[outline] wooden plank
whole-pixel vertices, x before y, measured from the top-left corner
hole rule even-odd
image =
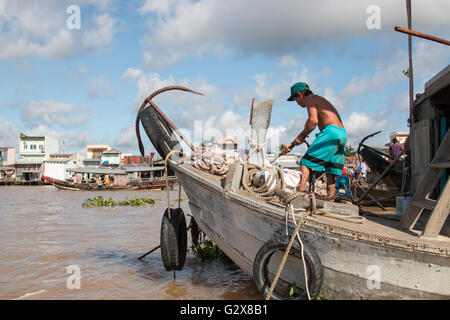
[[[432,124],[430,119],[426,119],[413,124],[411,128],[410,138],[411,158],[412,165],[411,169],[413,185],[413,191],[415,192],[425,176],[426,171],[428,167],[431,162],[432,158],[430,130]]]
[[[432,210],[435,208],[436,202],[435,200],[423,199],[425,200],[416,200],[411,202],[411,205],[416,206],[414,207],[426,209],[431,211]]]
[[[423,180],[416,190],[413,199],[413,201],[426,199],[428,195],[433,189],[438,182],[444,170],[443,168],[435,168],[428,166]],[[417,221],[422,211],[421,209],[414,206],[410,205],[402,218],[400,222],[400,227],[405,229],[409,229],[413,227]],[[450,129],[444,138],[435,155],[432,162],[433,164],[447,162],[450,154]]]
[[[450,210],[450,178],[446,181],[446,185],[443,190],[431,215],[428,221],[425,229],[423,233],[423,237],[434,237],[438,236],[449,214]]]
[[[440,163],[433,163],[429,165],[433,168],[450,168],[450,162],[442,162]]]

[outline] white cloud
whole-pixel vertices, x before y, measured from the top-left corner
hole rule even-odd
[[[279,67],[291,68],[292,67],[297,67],[299,63],[299,61],[292,56],[290,55],[285,55],[280,58],[278,64]]]
[[[366,21],[369,16],[366,12],[367,7],[374,4],[372,0],[348,0],[336,6],[335,0],[327,0],[314,3],[303,1],[279,1],[271,0],[245,1],[233,0],[223,1],[201,0],[165,1],[146,1],[139,11],[143,14],[157,14],[149,24],[149,34],[142,40],[147,49],[144,55],[147,66],[152,68],[165,67],[187,56],[200,56],[206,53],[212,53],[221,56],[233,54],[251,55],[257,53],[272,55],[285,55],[297,49],[311,50],[319,47],[324,40],[331,44],[342,44],[342,40],[350,40],[360,36],[375,36],[392,32],[394,25],[404,25],[406,21],[405,7],[402,1],[380,0],[376,3],[381,9],[381,30],[372,31],[367,28]],[[414,25],[424,30],[433,30],[447,25],[450,2],[442,0],[416,1],[413,5],[413,17]]]
[[[347,110],[355,98],[362,97],[369,93],[380,92],[385,88],[400,82],[408,83],[408,79],[403,72],[409,68],[407,51],[399,50],[392,54],[388,64],[379,60],[379,67],[371,75],[367,74],[356,76],[336,95],[330,87],[327,92],[329,101],[335,102],[339,110]],[[413,53],[414,92],[422,92],[426,81],[428,80],[446,66],[450,55],[450,51],[444,46],[434,44],[429,42],[420,41],[415,43]],[[398,108],[405,101],[394,100],[390,96],[387,100]],[[405,109],[401,107],[398,109]]]
[[[137,152],[138,146],[137,141],[134,124],[132,125],[126,126],[121,128],[118,133],[113,143],[113,145],[123,152],[127,152],[132,150],[136,150]],[[145,131],[143,129],[142,132],[142,136],[145,135]]]
[[[347,118],[343,119],[344,125],[347,132],[347,145],[357,146],[363,137],[380,130],[386,129],[388,122],[388,118],[386,112],[381,112],[377,114],[370,114],[362,112],[352,112]],[[381,142],[384,135],[378,135],[369,142],[383,145],[385,144]]]
[[[7,122],[0,118],[0,146],[8,146],[17,147],[18,145],[19,135],[19,131],[18,130],[12,122]]]
[[[65,132],[57,131],[48,126],[43,124],[40,124],[35,127],[31,129],[22,131],[25,134],[31,136],[42,136],[46,135],[57,139],[59,147],[59,152],[63,152],[63,148],[65,153],[70,152],[78,152],[82,153],[85,149],[87,144],[94,144],[98,142],[96,138],[92,137],[90,133],[85,131]],[[17,139],[19,138],[17,135]]]
[[[0,55],[0,59],[18,59],[28,57],[35,57],[47,59],[64,59],[86,51],[96,51],[107,48],[112,41],[114,32],[115,19],[107,14],[93,15],[91,20],[85,19],[83,8],[81,6],[81,17],[82,21],[81,30],[69,30],[66,26],[67,13],[66,9],[72,2],[68,0],[61,1],[55,0],[38,1],[16,0],[2,0],[0,10]],[[105,0],[85,0],[78,4],[82,5],[92,5],[104,10],[103,6],[111,1]]]
[[[107,14],[102,14],[94,18],[94,27],[84,33],[81,42],[84,47],[90,49],[98,50],[102,50],[109,45],[112,41],[114,32],[114,28],[116,21],[114,18]]]
[[[171,75],[168,79],[162,79],[160,74],[156,73],[151,73],[147,74],[140,69],[128,68],[122,76],[123,78],[133,80],[136,84],[138,88],[138,92],[135,101],[135,108],[138,108],[143,101],[148,96],[153,92],[161,88],[166,86],[175,85],[175,81]]]
[[[87,122],[89,115],[88,105],[77,106],[73,104],[69,104],[48,100],[46,101],[31,101],[24,103],[20,110],[22,121],[29,126],[40,125],[51,127],[57,125],[63,128],[69,128],[79,126]]]

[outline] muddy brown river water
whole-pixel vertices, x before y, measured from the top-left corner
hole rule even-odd
[[[252,279],[232,263],[225,263],[220,260],[203,260],[189,252],[184,269],[176,272],[176,281],[172,272],[165,271],[159,249],[142,260],[136,259],[159,244],[161,218],[167,203],[165,191],[117,191],[89,192],[63,191],[51,186],[0,186],[0,299],[226,299],[261,299]],[[162,198],[154,204],[144,207],[82,208],[83,201],[96,195],[121,199],[132,196]],[[170,191],[174,208],[179,191]],[[185,213],[190,213],[186,199],[180,203]],[[79,282],[74,281],[73,275],[79,275]],[[77,283],[81,286],[78,290],[73,284]]]

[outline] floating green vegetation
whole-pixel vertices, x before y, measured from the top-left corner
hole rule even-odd
[[[82,205],[83,208],[96,207],[105,207],[128,206],[133,206],[137,207],[140,206],[144,206],[148,204],[155,204],[156,201],[160,201],[162,199],[158,198],[157,199],[150,197],[141,197],[133,196],[129,199],[128,197],[121,201],[114,198],[105,198],[102,196],[96,196],[96,197],[85,200]]]

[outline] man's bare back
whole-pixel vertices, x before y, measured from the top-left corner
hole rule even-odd
[[[330,102],[324,98],[320,96],[313,94],[308,94],[304,99],[306,109],[307,108],[314,107],[317,109],[318,123],[319,130],[323,130],[326,126],[330,125],[334,125],[339,127],[344,128],[343,123],[338,112]]]

